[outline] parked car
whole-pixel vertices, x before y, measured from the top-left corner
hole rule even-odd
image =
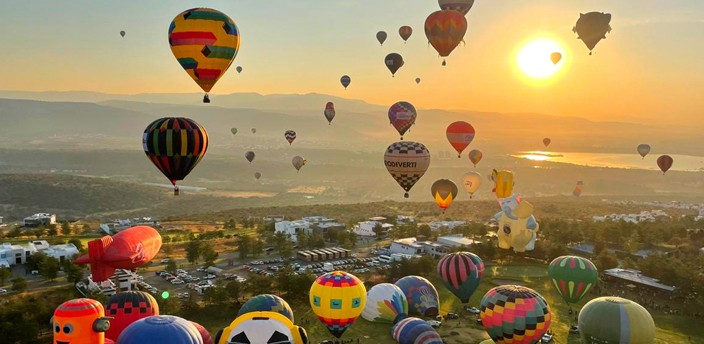
[[[426,320],[426,322],[434,328],[438,328],[441,327],[442,323],[440,321],[434,320]]]
[[[0,288],[0,294],[4,294],[8,293],[8,290],[3,288]]]
[[[209,274],[206,276],[202,278],[205,280],[215,279],[217,276],[213,274]]]
[[[544,343],[548,343],[552,341],[553,339],[553,335],[549,333],[545,333],[541,338],[541,342]]]
[[[180,275],[181,274],[187,274],[188,272],[182,269],[178,269],[177,268],[176,273]]]
[[[200,267],[195,270],[198,272],[205,272],[206,270],[206,268],[204,267]],[[248,267],[246,264],[245,267]]]
[[[180,284],[184,284],[185,282],[183,280],[176,278],[171,280],[171,284],[175,285]]]
[[[481,311],[478,308],[474,307],[465,306],[465,311],[466,311],[472,314],[480,314]]]
[[[172,260],[168,258],[164,259],[163,259],[159,262],[162,264],[167,264]]]
[[[459,317],[459,315],[455,313],[448,313],[447,315],[446,313],[446,318],[451,319],[458,319]]]

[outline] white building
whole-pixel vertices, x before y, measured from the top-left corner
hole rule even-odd
[[[377,236],[373,229],[379,224],[382,228],[382,232],[387,232],[395,226],[387,223],[383,223],[379,221],[373,221],[371,220],[369,221],[360,222],[354,226],[352,230],[356,235],[372,237]]]
[[[391,254],[424,255],[430,255],[437,258],[446,254],[453,248],[458,247],[466,247],[478,242],[459,235],[453,235],[449,236],[439,237],[437,242],[423,241],[418,241],[415,237],[399,239],[392,242],[390,249]]]
[[[56,215],[54,214],[42,213],[38,213],[31,216],[24,218],[23,222],[23,226],[28,227],[34,227],[42,225],[47,225],[56,224]]]
[[[474,240],[464,237],[460,233],[455,235],[451,235],[439,237],[437,239],[437,243],[444,246],[451,247],[468,247],[478,242]]]
[[[308,221],[299,220],[297,221],[281,221],[275,223],[275,233],[283,233],[289,236],[292,241],[297,242],[297,237],[298,233],[304,232],[310,234],[312,230]]]
[[[465,225],[468,223],[465,221],[434,221],[427,224],[430,228],[433,231],[437,231],[441,229],[442,228],[446,228],[450,230],[451,230],[459,226]]]
[[[415,236],[410,238],[406,238],[400,239],[393,241],[390,247],[390,251],[393,255],[393,253],[405,254],[414,255],[421,254],[424,252],[423,245],[418,244]]]
[[[282,215],[268,215],[263,218],[263,219],[265,223],[269,223],[274,222],[274,223],[282,221],[284,221],[285,217]]]
[[[13,245],[9,243],[3,243],[0,247],[0,266],[8,267],[12,266],[16,264],[23,264],[27,262],[27,257],[30,257],[30,252],[23,247],[19,245]]]
[[[29,242],[27,246],[15,245],[4,243],[0,247],[0,266],[8,267],[18,264],[25,264],[30,256],[38,252],[44,252],[47,256],[52,257],[62,262],[73,257],[79,253],[78,249],[72,244],[49,245],[47,241],[41,240]]]
[[[62,244],[60,245],[55,245],[51,246],[43,251],[47,256],[52,257],[58,260],[62,263],[66,260],[70,259],[79,254],[77,247],[73,244]]]
[[[595,222],[616,221],[614,222],[622,221],[635,224],[643,222],[654,222],[658,218],[667,218],[671,219],[671,216],[662,210],[658,209],[648,211],[642,211],[636,214],[612,214],[601,216],[593,216],[592,220]]]

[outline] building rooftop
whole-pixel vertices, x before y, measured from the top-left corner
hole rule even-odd
[[[444,241],[445,242],[451,242],[457,245],[469,246],[473,244],[478,243],[479,242],[462,236],[461,235],[459,236],[446,236],[438,237],[438,242]]]
[[[375,216],[377,217],[372,217],[368,219],[371,221],[383,221],[387,220],[387,218],[380,216]]]
[[[675,290],[675,287],[662,284],[657,279],[641,275],[640,271],[629,269],[614,268],[612,269],[606,270],[603,272],[607,275],[621,279],[640,284],[671,292]]]
[[[411,237],[409,238],[404,238],[395,240],[394,243],[413,247],[417,248],[421,248],[422,246],[418,244],[416,239],[415,237]]]

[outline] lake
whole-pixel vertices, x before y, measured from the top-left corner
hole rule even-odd
[[[660,170],[656,162],[659,155],[648,155],[642,159],[639,154],[602,153],[559,152],[536,151],[524,151],[510,156],[537,161],[545,161],[595,167],[602,167],[655,170]],[[681,155],[669,154],[673,159],[673,167],[669,170],[682,171],[704,171],[704,157],[687,155]]]

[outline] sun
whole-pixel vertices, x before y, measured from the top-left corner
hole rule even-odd
[[[521,48],[517,56],[517,64],[520,70],[526,75],[533,78],[540,79],[548,78],[560,70],[563,64],[562,58],[563,52],[560,46],[554,41],[546,39],[538,39],[530,42]]]

